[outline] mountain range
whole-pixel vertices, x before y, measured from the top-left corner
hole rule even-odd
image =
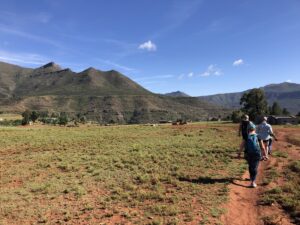
[[[285,82],[277,84],[270,84],[260,88],[264,90],[268,104],[271,106],[276,100],[282,108],[287,108],[289,112],[293,114],[297,114],[300,110],[300,84],[288,82]],[[197,97],[201,100],[203,100],[213,104],[225,107],[232,108],[240,108],[240,99],[244,93],[250,90],[245,90],[247,91],[233,93],[219,94]]]
[[[174,120],[178,119],[201,120],[205,120],[210,117],[226,116],[231,111],[224,108],[207,102],[195,97],[173,97],[152,93],[122,74],[115,70],[105,71],[98,70],[92,67],[78,73],[68,69],[64,69],[52,62],[35,69],[22,67],[2,62],[0,62],[0,111],[5,112],[22,112],[27,109],[33,110],[53,112],[65,112],[71,115],[79,113],[86,115],[89,119],[96,120],[101,123],[138,123],[157,122],[161,120]]]
[[[175,91],[175,92],[166,93],[165,95],[167,96],[176,97],[192,97],[187,94],[183,92],[179,91]]]

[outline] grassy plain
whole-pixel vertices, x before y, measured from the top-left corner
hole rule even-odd
[[[13,127],[0,128],[0,224],[66,223],[71,224],[180,224],[184,223],[203,224],[218,224],[220,215],[225,211],[220,207],[228,198],[228,185],[232,179],[242,174],[245,169],[245,163],[234,159],[237,148],[240,141],[236,134],[236,125],[211,123],[204,123],[179,126],[164,125],[160,126],[147,126],[141,125],[104,127],[96,126],[86,126],[73,128],[49,126]]]
[[[19,114],[15,114],[11,113],[11,114],[6,113],[4,114],[0,114],[0,118],[3,120],[22,120],[22,116]]]
[[[262,204],[269,205],[275,204],[279,204],[290,216],[296,225],[300,223],[300,139],[299,126],[298,129],[291,130],[287,133],[285,137],[287,142],[284,146],[273,154],[277,162],[267,171],[266,176],[266,184],[270,184],[274,188],[269,188],[263,195],[261,199]],[[270,221],[276,221],[277,217],[273,215],[273,218],[266,218]],[[289,129],[288,127],[285,129]]]

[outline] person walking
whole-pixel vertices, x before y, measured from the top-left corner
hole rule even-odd
[[[245,143],[248,138],[249,128],[250,126],[255,125],[250,121],[249,120],[249,116],[245,114],[240,118],[242,119],[239,128],[238,135],[241,136],[242,136],[242,141],[240,145],[240,147],[238,153],[238,158],[242,157],[241,156],[242,151],[245,149]]]
[[[267,117],[263,117],[263,118],[262,122],[258,125],[257,129],[258,139],[261,140],[262,140],[264,148],[266,152],[266,157],[268,160],[268,155],[272,154],[271,153],[272,136],[277,142],[277,139],[274,133],[271,125],[267,123]]]
[[[255,131],[256,127],[253,123],[249,125],[249,133],[247,139],[245,143],[245,149],[246,157],[245,157],[247,161],[249,170],[251,184],[249,185],[254,188],[257,187],[256,180],[256,179],[258,172],[259,163],[261,159],[262,155],[265,155],[265,151],[260,147],[262,143],[259,142],[263,142],[262,141],[258,139],[257,135]]]

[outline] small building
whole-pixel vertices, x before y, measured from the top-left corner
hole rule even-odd
[[[297,117],[293,116],[277,116],[272,115],[268,116],[268,123],[272,125],[279,125],[290,124],[297,125],[298,123],[299,122]]]

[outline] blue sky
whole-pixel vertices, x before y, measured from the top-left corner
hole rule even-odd
[[[37,67],[50,61],[54,61],[64,67],[68,67],[77,72],[91,66],[101,70],[118,70],[153,92],[163,93],[180,90],[194,96],[240,91],[269,84],[287,81],[300,83],[300,0],[162,0],[84,0],[1,0],[0,17],[0,60],[28,67]]]

